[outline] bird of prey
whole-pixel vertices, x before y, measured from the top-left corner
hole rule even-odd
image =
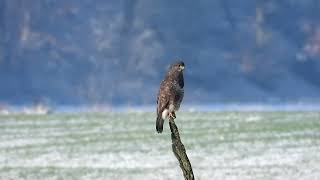
[[[160,83],[160,87],[157,98],[157,110],[156,129],[158,133],[162,133],[163,129],[164,120],[168,118],[174,119],[176,118],[175,111],[177,111],[178,110],[183,99],[184,93],[184,84],[183,71],[185,67],[185,63],[181,61],[177,61],[170,66],[164,78]]]

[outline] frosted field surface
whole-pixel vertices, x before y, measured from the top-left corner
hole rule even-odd
[[[0,116],[0,180],[21,179],[39,180],[62,179],[89,180],[108,179],[112,180],[141,179],[147,180],[160,179],[183,179],[178,163],[171,150],[170,130],[167,121],[162,134],[157,134],[155,128],[155,113],[78,113],[74,114],[28,115],[8,115]],[[179,128],[181,137],[191,161],[196,179],[200,180],[225,179],[253,180],[260,179],[320,179],[320,112],[197,112],[191,113],[179,112],[177,116],[176,123]]]

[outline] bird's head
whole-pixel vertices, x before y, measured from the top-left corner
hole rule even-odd
[[[178,61],[174,63],[170,66],[170,71],[178,72],[182,72],[185,68],[185,65],[183,61]]]

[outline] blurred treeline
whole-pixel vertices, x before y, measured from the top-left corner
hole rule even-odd
[[[155,103],[155,94],[168,64],[178,57],[186,61],[186,102],[191,103],[260,102],[274,103],[291,102],[320,102],[320,0],[259,0],[254,1],[240,0],[160,1],[136,0],[22,0],[0,0],[0,103],[16,104],[31,103],[40,101],[59,104],[122,104],[143,105]]]

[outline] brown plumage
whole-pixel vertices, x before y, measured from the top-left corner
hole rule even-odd
[[[183,74],[184,66],[185,68],[184,62],[180,61],[173,63],[170,67],[160,85],[160,87],[157,98],[157,110],[156,129],[159,134],[163,131],[163,125],[164,121],[168,116],[174,119],[175,117],[175,111],[179,110],[180,105],[183,99],[184,93],[184,81]]]

